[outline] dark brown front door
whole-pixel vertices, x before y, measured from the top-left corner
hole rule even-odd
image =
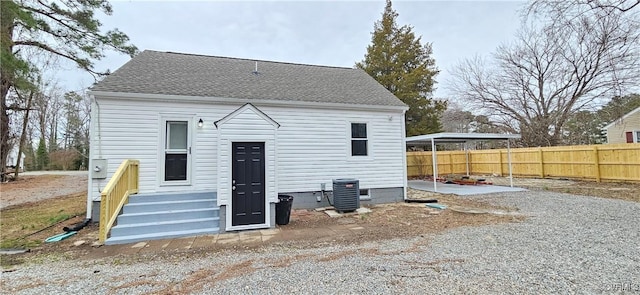
[[[265,146],[264,142],[234,142],[232,145],[232,225],[235,226],[257,224],[265,224],[265,154],[264,150]]]

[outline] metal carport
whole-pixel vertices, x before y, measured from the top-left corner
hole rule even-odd
[[[466,143],[472,141],[507,140],[508,160],[510,182],[510,186],[513,187],[512,168],[510,146],[510,139],[521,139],[521,134],[506,134],[484,133],[434,133],[436,134],[431,134],[409,137],[405,139],[406,146],[426,146],[431,145],[432,153],[433,181],[434,189],[437,193],[437,180],[438,176],[437,165],[437,151],[436,144],[449,143],[463,143],[466,157],[466,165],[467,175],[469,175],[469,158]]]

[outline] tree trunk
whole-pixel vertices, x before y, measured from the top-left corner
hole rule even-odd
[[[14,74],[4,64],[0,69],[0,181],[3,182],[6,180],[6,162],[9,151],[9,120],[7,103],[6,99],[11,85],[11,74]],[[0,50],[2,54],[12,54],[12,42],[6,42],[13,39],[13,24],[15,19],[15,15],[12,10],[6,6],[12,3],[3,1],[0,7],[0,23],[2,32],[1,35],[2,39],[0,43],[2,47]]]
[[[0,116],[0,172],[0,181],[4,182],[6,179],[6,162],[9,151],[9,117],[7,111],[6,97],[9,91],[10,85],[9,81],[3,75],[1,79],[0,92],[1,105]]]
[[[22,130],[20,138],[18,151],[16,168],[14,174],[14,180],[18,179],[20,167],[20,163],[26,137],[26,131],[28,123],[31,104],[34,93],[34,91],[31,91],[26,103],[26,111],[23,120]]]

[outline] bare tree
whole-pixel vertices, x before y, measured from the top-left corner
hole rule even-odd
[[[514,42],[499,47],[490,60],[484,60],[478,57],[464,61],[455,68],[453,89],[460,97],[474,103],[508,130],[521,133],[523,144],[527,146],[546,146],[562,144],[563,126],[574,113],[592,105],[600,99],[610,97],[637,85],[639,80],[640,46],[639,22],[637,13],[613,8],[594,9],[587,5],[573,4],[559,10],[560,2],[537,1],[532,4],[538,7],[530,9],[530,17],[518,33]]]
[[[74,156],[74,164],[71,168],[76,169],[88,166],[89,140],[90,100],[88,96],[77,92],[67,92],[64,96],[64,117],[62,122],[64,141],[62,146],[64,150],[72,151]]]
[[[562,1],[536,0],[531,2],[525,11],[528,15],[535,14],[560,15],[568,16],[574,18],[584,14],[588,13],[592,10],[607,10],[621,12],[630,12],[640,5],[640,0],[584,0]]]

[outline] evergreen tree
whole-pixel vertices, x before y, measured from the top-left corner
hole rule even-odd
[[[602,120],[603,125],[609,124],[622,117],[626,114],[639,107],[640,107],[640,94],[635,93],[623,96],[615,96],[605,105],[601,109],[596,112],[600,120]]]
[[[45,170],[48,168],[49,164],[49,153],[46,146],[45,141],[42,137],[39,142],[38,147],[36,151],[36,160],[37,164],[36,166],[36,170]]]
[[[441,114],[446,108],[446,102],[435,100],[431,97],[435,82],[434,78],[439,72],[435,65],[435,61],[431,56],[432,52],[431,43],[421,44],[421,37],[416,37],[413,31],[413,27],[408,25],[400,26],[396,23],[398,13],[392,9],[392,2],[388,0],[381,20],[376,22],[372,34],[372,44],[367,47],[367,52],[363,61],[356,63],[356,67],[366,72],[402,101],[410,107],[405,115],[406,123],[406,135],[409,136],[439,132],[442,128],[439,119]]]
[[[31,171],[36,170],[37,164],[37,159],[35,154],[35,150],[34,150],[30,140],[28,140],[28,142],[25,147],[25,152],[24,150],[25,156],[24,161],[25,171]]]

